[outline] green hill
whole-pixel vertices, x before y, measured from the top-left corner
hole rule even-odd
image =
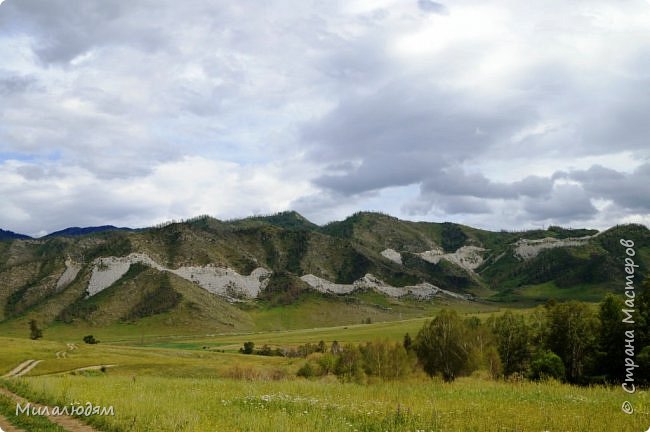
[[[224,222],[207,216],[142,230],[104,230],[79,236],[61,236],[39,239],[12,238],[0,241],[0,326],[8,328],[35,316],[45,324],[95,326],[133,325],[144,323],[197,330],[224,331],[249,330],[259,326],[253,317],[270,316],[293,308],[291,314],[299,322],[301,312],[315,314],[314,306],[348,311],[332,317],[352,323],[375,313],[383,319],[422,315],[430,308],[452,301],[486,308],[490,305],[535,304],[553,298],[564,300],[575,298],[597,301],[607,292],[619,289],[624,280],[624,248],[618,243],[621,238],[634,240],[639,280],[647,275],[650,264],[650,231],[643,225],[620,225],[603,232],[550,227],[546,230],[492,232],[457,224],[404,221],[384,214],[362,212],[324,226],[315,225],[294,211]]]

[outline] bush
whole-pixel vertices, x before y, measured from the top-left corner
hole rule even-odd
[[[297,375],[301,377],[307,378],[311,378],[315,375],[315,371],[313,366],[312,366],[311,362],[308,361],[298,370]]]
[[[88,335],[83,337],[83,341],[87,344],[95,344],[99,343],[99,341],[95,339],[93,335]]]
[[[412,370],[412,363],[406,350],[401,344],[396,342],[392,343],[387,341],[373,341],[365,344],[360,350],[362,354],[364,369],[367,375],[374,376],[384,379],[397,379],[402,378],[409,374]]]
[[[242,348],[239,349],[240,353],[247,354],[252,354],[254,351],[254,346],[255,346],[254,342],[250,341],[244,343]]]
[[[32,319],[29,324],[30,326],[30,337],[32,340],[36,340],[42,338],[42,330],[39,328],[36,320]]]
[[[565,368],[561,358],[558,355],[551,351],[542,351],[537,354],[531,363],[531,373],[530,378],[535,380],[552,378],[560,380],[564,379],[565,375]]]
[[[327,375],[335,372],[335,370],[337,359],[333,354],[329,353],[324,353],[318,360],[318,364],[323,375]]]
[[[346,382],[355,382],[359,383],[365,381],[365,375],[363,369],[363,359],[360,351],[356,346],[350,345],[346,345],[338,357],[335,368],[335,372],[341,381]]]

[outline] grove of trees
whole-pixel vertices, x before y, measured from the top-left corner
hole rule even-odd
[[[440,376],[445,380],[450,381],[461,375],[467,375],[479,369],[488,370],[492,376],[510,377],[514,376],[532,379],[550,377],[576,384],[607,383],[620,383],[627,377],[626,358],[631,358],[637,365],[635,376],[636,384],[647,385],[650,366],[650,281],[645,281],[641,294],[636,297],[634,323],[625,323],[622,310],[626,308],[622,298],[609,293],[599,305],[572,301],[564,303],[549,302],[530,313],[515,313],[507,311],[501,315],[491,317],[483,322],[475,318],[463,320],[455,311],[444,311],[422,328],[413,342],[419,363],[427,374]],[[498,353],[498,358],[494,357],[493,349]]]
[[[476,317],[464,318],[453,310],[444,310],[421,328],[415,337],[405,334],[402,342],[374,341],[359,345],[333,343],[329,349],[325,343],[307,344],[285,352],[285,355],[308,358],[298,374],[307,378],[335,374],[341,381],[364,382],[370,379],[394,380],[403,378],[419,370],[431,376],[439,376],[447,382],[480,370],[493,378],[537,380],[551,378],[575,384],[620,383],[627,378],[626,360],[632,353],[636,365],[634,376],[636,386],[648,385],[650,379],[650,282],[646,281],[635,303],[634,324],[623,322],[625,305],[622,298],[609,293],[600,304],[585,303],[574,301],[559,303],[552,301],[531,311],[517,312],[510,311],[482,320]],[[634,333],[634,352],[630,351],[629,331]]]

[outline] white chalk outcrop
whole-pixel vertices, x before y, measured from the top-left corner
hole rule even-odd
[[[70,284],[77,276],[82,267],[82,265],[71,260],[70,258],[65,261],[66,269],[64,272],[59,278],[56,285],[56,290],[57,292],[62,290]]]
[[[196,284],[210,292],[234,300],[245,298],[256,298],[268,285],[272,272],[260,266],[252,271],[250,275],[242,275],[230,268],[211,265],[201,266],[186,266],[175,269],[166,268],[157,263],[145,254],[133,253],[124,257],[111,257],[97,258],[93,263],[92,273],[88,286],[88,296],[92,296],[111,286],[126,274],[132,264],[141,263],[161,271],[167,271]],[[446,296],[461,299],[468,299],[468,296],[441,289],[426,282],[411,286],[399,287],[394,287],[377,278],[370,273],[350,284],[337,284],[308,273],[300,278],[314,289],[322,293],[346,294],[359,290],[373,290],[395,298],[410,296],[420,299],[429,299],[435,296]]]
[[[316,290],[323,293],[346,294],[351,292],[356,289],[354,285],[350,284],[337,284],[321,278],[316,276],[312,274],[308,274],[301,277],[300,279],[307,283],[311,287]]]
[[[96,259],[93,263],[93,268],[90,280],[87,288],[88,296],[92,296],[102,291],[110,286],[122,277],[129,269],[132,263],[129,259],[130,256],[126,257],[109,257]]]
[[[231,298],[236,298],[245,297],[254,298],[258,296],[261,290],[265,289],[269,281],[271,275],[270,271],[261,267],[257,268],[248,276],[239,274],[233,269],[209,265],[204,267],[193,266],[187,267],[181,267],[175,270],[167,270],[185,279],[193,282],[210,292]]]
[[[582,246],[588,243],[590,239],[595,238],[598,234],[596,235],[572,238],[561,239],[551,238],[549,237],[535,240],[521,239],[514,243],[514,256],[520,259],[528,260],[537,256],[542,250],[560,247],[569,247]]]
[[[87,291],[88,296],[92,296],[109,287],[120,279],[129,269],[132,264],[141,263],[161,271],[167,271],[196,284],[210,292],[232,299],[236,299],[244,297],[257,297],[260,291],[265,289],[271,275],[270,271],[261,267],[254,270],[248,276],[237,273],[234,269],[210,265],[204,266],[187,266],[176,269],[170,269],[162,266],[145,254],[133,253],[124,257],[113,257],[97,258],[93,263],[93,268]]]
[[[475,246],[463,246],[452,253],[446,253],[440,248],[434,249],[417,254],[424,260],[436,264],[442,259],[449,261],[471,272],[472,272],[484,262],[482,254],[486,249]]]
[[[392,249],[388,248],[381,252],[381,255],[388,259],[389,260],[401,265],[402,265],[402,258],[400,253]]]
[[[399,287],[394,287],[377,278],[371,274],[367,274],[363,277],[350,284],[337,284],[311,274],[307,274],[300,278],[314,289],[323,293],[346,294],[359,290],[373,290],[394,298],[409,296],[415,297],[419,299],[429,299],[433,297],[442,295],[460,299],[469,299],[466,295],[451,292],[440,288],[426,282],[411,286]]]

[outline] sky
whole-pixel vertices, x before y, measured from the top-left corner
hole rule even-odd
[[[543,1],[321,0],[280,1],[144,0],[7,0],[0,3],[0,228],[37,236],[70,226],[113,225],[139,227],[206,214],[225,220],[293,209],[319,225],[344,218],[359,210],[380,211],[408,220],[451,221],[493,230],[536,228],[552,225],[603,229],[619,223],[650,223],[650,1],[548,0]]]

